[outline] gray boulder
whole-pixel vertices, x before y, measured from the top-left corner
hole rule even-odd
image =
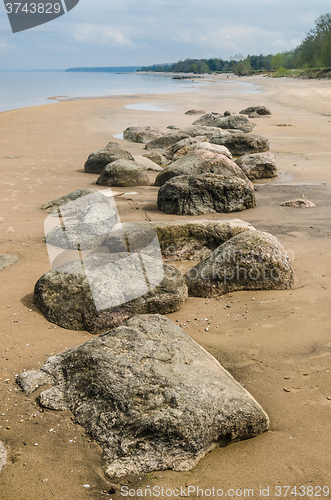
[[[243,114],[247,115],[254,114],[252,113],[259,115],[271,115],[271,113],[269,109],[264,106],[251,106],[240,111],[239,114]]]
[[[18,261],[19,260],[17,256],[9,254],[4,254],[0,255],[0,271],[12,265]]]
[[[95,193],[76,200],[60,207],[49,216],[49,225],[51,229],[47,232],[48,220],[45,221],[46,233],[46,244],[66,250],[86,250],[93,249],[100,246],[106,239],[109,233],[118,221],[118,214],[115,205],[109,204],[108,198],[100,193]],[[58,214],[58,224],[54,227],[54,216]]]
[[[63,205],[64,205],[69,202],[74,201],[77,199],[97,192],[95,189],[91,188],[82,188],[75,191],[50,201],[40,206],[40,208],[49,212],[53,211],[54,209]]]
[[[192,109],[185,112],[185,115],[201,115],[205,114],[205,110],[201,109]]]
[[[144,127],[129,127],[125,130],[123,134],[123,138],[128,141],[138,143],[147,143],[152,140],[159,137],[163,136],[166,132],[157,128],[146,126]]]
[[[237,114],[230,114],[226,116],[221,115],[216,113],[211,113],[203,116],[194,122],[193,121],[193,125],[205,125],[214,127],[218,127],[224,129],[234,129],[243,131],[245,133],[251,132],[254,126],[247,117]]]
[[[283,247],[275,237],[268,233],[255,230],[250,230],[235,236],[223,244],[206,258],[188,271],[186,275],[186,282],[191,296],[208,297],[220,295],[230,292],[242,290],[256,290],[289,289],[293,284],[293,270],[289,259]]]
[[[175,160],[182,156],[183,156],[193,151],[198,150],[204,150],[209,151],[213,153],[225,155],[227,157],[232,160],[233,158],[231,152],[224,146],[220,145],[212,144],[208,142],[196,142],[198,143],[194,144],[182,148],[176,152],[173,158],[173,160]]]
[[[177,132],[179,133],[166,135],[155,139],[145,144],[144,148],[147,150],[159,150],[163,151],[165,149],[181,140],[189,137],[189,135],[181,132],[181,131]]]
[[[80,261],[68,262],[48,272],[37,281],[34,291],[34,303],[50,322],[54,323],[64,328],[75,330],[86,330],[94,334],[105,331],[118,325],[127,319],[138,314],[151,313],[165,314],[179,310],[187,299],[187,289],[184,279],[179,271],[148,254],[120,252],[111,254],[99,253],[93,254]]]
[[[185,220],[123,223],[122,226],[132,247],[146,248],[151,242],[156,231],[163,258],[168,261],[183,260],[187,260],[200,261],[225,242],[234,236],[242,232],[255,229],[252,225],[239,219],[223,220],[214,221],[206,220]],[[117,240],[114,240],[114,230],[112,236],[107,240],[106,244],[111,253],[116,245],[116,252],[121,246],[121,234]]]
[[[91,173],[100,174],[103,170],[106,165],[120,159],[130,160],[134,161],[134,157],[127,151],[115,147],[113,148],[106,148],[95,151],[90,154],[84,166],[84,172]]]
[[[231,133],[225,130],[219,130],[221,129],[217,127],[207,126],[198,126],[193,125],[188,127],[180,129],[181,132],[186,134],[191,137],[202,136],[203,136],[207,137],[210,141],[213,136],[225,136],[230,134]]]
[[[254,192],[243,179],[236,177],[227,177],[223,175],[209,174],[204,174],[193,176],[185,175],[174,177],[167,182],[159,189],[157,203],[158,209],[168,214],[185,215],[197,215],[216,212],[227,213],[243,210],[247,208],[253,208],[256,204]]]
[[[283,206],[295,208],[314,208],[316,205],[312,202],[308,200],[304,199],[292,199],[294,200],[289,200],[280,204],[280,206]]]
[[[72,410],[76,420],[102,447],[108,466],[106,470],[109,476],[116,477],[168,469],[185,472],[196,466],[200,459],[214,448],[257,436],[269,429],[269,419],[258,403],[220,364],[215,358],[197,344],[176,325],[167,318],[159,315],[142,315],[131,319],[119,327],[87,342],[49,358],[39,371],[30,372],[30,386],[38,372],[44,372],[53,378],[53,387],[42,391],[39,397],[40,405],[53,410]],[[23,386],[19,375],[16,382]]]
[[[268,152],[266,153],[254,153],[249,155],[245,155],[240,157],[235,160],[235,162],[243,171],[248,178],[252,181],[277,177],[276,158],[272,153]]]
[[[96,182],[97,185],[116,187],[148,186],[150,185],[149,179],[146,173],[146,167],[134,161],[124,160],[118,160],[111,163],[106,166]]]
[[[167,166],[170,162],[162,153],[156,150],[152,150],[144,154],[143,156],[152,161],[163,168],[163,167]]]
[[[136,155],[135,157],[135,161],[147,170],[152,171],[156,171],[158,172],[163,170],[163,168],[159,165],[150,159],[146,157],[143,155]]]
[[[158,174],[155,181],[155,186],[161,186],[170,179],[177,176],[182,175],[194,176],[206,173],[212,173],[222,175],[234,176],[239,177],[247,182],[252,188],[252,183],[247,178],[241,169],[231,160],[222,154],[217,154],[210,151],[201,150],[197,150],[179,158],[163,169],[163,171]]]
[[[264,152],[269,150],[269,141],[265,137],[255,134],[251,134],[239,133],[237,132],[232,134],[227,134],[215,135],[210,138],[210,143],[226,146],[233,155],[238,156],[249,154],[256,153]]]
[[[0,472],[7,463],[7,451],[5,447],[5,446],[1,440],[0,443]]]
[[[209,139],[205,136],[196,136],[194,137],[189,137],[181,140],[173,144],[166,149],[163,153],[163,154],[167,159],[172,160],[174,156],[179,150],[190,146],[196,144],[204,142],[209,142]]]

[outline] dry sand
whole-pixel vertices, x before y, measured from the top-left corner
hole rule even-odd
[[[81,343],[92,337],[88,332],[66,330],[49,323],[31,303],[34,284],[50,267],[44,240],[43,225],[46,214],[38,207],[43,203],[81,187],[94,186],[96,175],[83,173],[83,165],[89,153],[105,145],[128,126],[141,124],[162,127],[172,125],[189,126],[195,118],[184,114],[189,109],[199,107],[209,111],[238,111],[249,105],[265,105],[271,109],[273,116],[256,119],[254,132],[269,137],[271,150],[277,157],[278,179],[257,185],[257,208],[233,214],[210,214],[209,219],[240,218],[275,235],[286,248],[293,260],[295,287],[288,291],[239,292],[224,296],[222,300],[190,298],[180,312],[168,315],[171,319],[187,325],[184,330],[210,352],[250,391],[271,418],[270,431],[257,438],[218,449],[208,454],[193,471],[183,473],[164,471],[129,479],[131,489],[155,485],[171,488],[188,485],[225,490],[223,494],[235,498],[253,496],[245,488],[253,489],[255,498],[269,486],[269,498],[285,497],[286,489],[280,490],[275,486],[291,486],[292,496],[301,484],[306,488],[305,498],[325,495],[318,487],[331,486],[331,434],[330,430],[331,404],[331,300],[330,202],[331,196],[331,81],[276,79],[257,77],[239,80],[260,86],[260,93],[240,93],[245,87],[217,81],[216,76],[212,83],[195,92],[166,95],[140,95],[55,103],[2,113],[0,117],[1,206],[0,221],[0,254],[9,253],[17,255],[20,261],[1,272],[0,303],[0,438],[8,448],[8,464],[0,474],[0,500],[75,500],[107,498],[123,498],[119,492],[107,496],[110,479],[105,476],[101,448],[73,421],[71,412],[41,411],[34,401],[38,393],[27,397],[15,386],[14,375],[25,369],[34,369],[44,363],[48,355]],[[157,188],[133,188],[139,195],[118,198],[118,207],[122,220],[167,220],[175,218],[158,211],[156,205]],[[279,206],[282,201],[303,196],[317,204],[313,209],[296,209]],[[126,109],[127,104],[147,103],[168,110],[163,112],[141,111]],[[144,153],[143,146],[118,140],[128,150],[135,155]],[[228,488],[243,489],[233,494]]]

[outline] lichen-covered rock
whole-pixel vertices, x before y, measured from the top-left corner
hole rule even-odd
[[[239,114],[244,114],[249,115],[253,113],[255,113],[258,115],[271,115],[271,113],[269,109],[264,106],[251,106],[240,111]]]
[[[316,205],[312,202],[308,200],[304,199],[292,199],[294,200],[289,200],[280,204],[280,206],[283,206],[295,208],[314,208]]]
[[[150,159],[144,155],[136,155],[135,157],[135,161],[142,166],[147,170],[152,171],[158,171],[156,172],[162,171],[163,167],[162,167],[154,161]],[[167,164],[169,163],[167,160]]]
[[[172,160],[175,154],[180,150],[184,148],[188,147],[192,145],[197,144],[204,142],[209,142],[209,139],[205,136],[197,136],[193,137],[189,137],[181,140],[168,147],[163,153],[164,155],[167,159]]]
[[[178,133],[166,135],[155,139],[145,144],[144,148],[147,150],[160,150],[162,151],[166,149],[170,146],[180,141],[189,137],[189,135],[181,132],[181,131],[176,132]]]
[[[150,182],[146,172],[146,167],[134,161],[124,160],[118,160],[105,166],[104,170],[98,178],[96,182],[97,185],[116,187],[150,186]]]
[[[235,132],[237,133],[225,134],[218,135],[214,134],[210,139],[210,142],[214,144],[218,144],[226,146],[230,151],[234,155],[238,156],[255,153],[264,152],[269,150],[269,143],[268,139],[262,136],[255,134],[246,134],[242,132],[241,133]]]
[[[119,148],[110,148],[106,147],[106,148],[95,151],[90,154],[84,166],[84,172],[90,173],[101,174],[105,166],[117,160],[121,159],[130,160],[134,161],[134,157],[129,152]]]
[[[17,256],[10,254],[4,254],[0,255],[0,271],[1,271],[6,268],[9,267],[15,263],[19,260]]]
[[[230,134],[231,133],[226,130],[221,130],[221,129],[217,127],[207,126],[202,126],[192,125],[181,129],[180,132],[184,133],[192,137],[200,136],[204,136],[210,139],[214,136],[225,136]]]
[[[204,150],[209,151],[213,153],[220,154],[227,156],[228,158],[232,160],[233,158],[231,152],[224,146],[220,145],[212,144],[208,142],[198,142],[195,144],[193,144],[189,146],[184,147],[180,149],[174,154],[173,159],[174,161],[180,157],[185,155],[193,151],[200,150]]]
[[[266,153],[254,153],[249,155],[245,155],[240,157],[235,160],[235,162],[243,171],[248,178],[252,181],[263,179],[267,179],[277,177],[276,159],[274,154],[268,152]]]
[[[78,330],[86,330],[92,333],[99,333],[118,325],[127,319],[138,314],[151,313],[165,314],[179,310],[187,299],[187,288],[181,273],[173,267],[151,256],[137,252],[130,255],[121,252],[110,254],[99,253],[93,254],[81,261],[72,261],[55,268],[44,275],[37,281],[34,291],[34,302],[49,321],[67,329]]]
[[[161,186],[166,182],[172,178],[181,175],[193,176],[208,173],[238,177],[244,180],[252,187],[252,183],[248,179],[241,169],[230,159],[223,154],[219,154],[204,150],[195,150],[179,158],[163,169],[157,176],[155,182],[155,186]]]
[[[42,406],[56,410],[72,410],[77,422],[101,445],[108,465],[107,472],[110,476],[116,477],[168,469],[183,471],[191,470],[203,456],[218,446],[224,446],[236,441],[254,437],[268,430],[270,420],[255,399],[221,366],[218,361],[167,318],[159,315],[142,315],[131,319],[119,327],[85,343],[67,350],[48,359],[40,370],[53,378],[53,387],[40,393],[39,401]],[[20,375],[16,380],[20,385]]]
[[[157,203],[158,209],[168,214],[185,215],[198,215],[217,212],[228,213],[254,207],[256,203],[254,192],[252,188],[244,180],[234,176],[230,177],[214,174],[204,174],[193,176],[186,175],[174,177],[168,181],[159,189]]]
[[[188,286],[190,296],[203,297],[210,297],[241,290],[256,290],[289,289],[293,284],[293,270],[289,259],[283,247],[275,237],[268,233],[255,230],[250,230],[235,236],[223,244],[206,258],[188,271],[186,275],[186,282]]]
[[[86,250],[93,249],[100,246],[106,239],[111,230],[118,221],[118,214],[115,206],[108,203],[107,197],[100,193],[94,193],[75,200],[60,207],[49,216],[51,229],[47,232],[48,220],[45,221],[46,241],[47,245],[51,245],[65,250]],[[59,213],[57,226],[52,227],[54,223],[53,218],[58,213]]]
[[[170,162],[162,153],[156,150],[152,150],[144,154],[143,156],[152,161],[163,168],[163,167],[167,166]]]
[[[230,114],[226,116],[221,115],[216,113],[211,113],[203,116],[194,122],[193,121],[193,125],[205,125],[214,127],[218,127],[224,129],[232,129],[241,130],[245,133],[251,132],[254,126],[247,117],[237,114]]]
[[[255,229],[252,225],[239,219],[231,219],[214,221],[206,220],[185,220],[123,223],[122,226],[132,246],[143,248],[150,244],[151,239],[150,229],[156,232],[163,258],[169,261],[180,260],[187,260],[200,261],[225,242],[234,236],[242,232]],[[116,242],[113,230],[112,237],[107,240],[106,244],[111,252],[115,245],[117,251],[121,243],[121,234]]]
[[[123,133],[123,138],[128,141],[138,143],[146,143],[154,139],[162,136],[166,134],[166,132],[154,127],[147,126],[143,127],[128,127]]]
[[[77,199],[97,192],[95,189],[91,188],[82,188],[75,191],[50,201],[40,206],[41,209],[46,210],[50,212],[56,208],[61,206],[69,202],[74,201]]]

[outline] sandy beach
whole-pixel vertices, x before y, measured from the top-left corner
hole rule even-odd
[[[202,108],[209,112],[238,112],[249,105],[266,105],[271,111],[272,115],[251,120],[257,124],[253,132],[267,137],[277,160],[278,179],[256,183],[257,207],[230,214],[212,214],[194,218],[217,220],[239,218],[275,235],[285,248],[292,261],[295,281],[293,290],[240,292],[223,295],[222,300],[190,298],[179,312],[168,315],[170,319],[188,325],[183,330],[213,355],[255,398],[270,417],[270,430],[261,436],[211,451],[191,472],[160,471],[116,481],[133,489],[156,485],[174,489],[191,485],[224,490],[224,496],[261,498],[325,496],[323,486],[331,486],[331,438],[330,425],[331,403],[331,296],[330,206],[331,202],[331,82],[327,80],[270,79],[261,76],[239,79],[260,88],[258,93],[245,93],[243,85],[224,84],[224,77],[212,76],[209,84],[194,92],[151,95],[140,95],[67,101],[0,113],[1,210],[0,215],[0,255],[8,253],[19,256],[19,261],[0,272],[0,440],[4,442],[8,453],[8,463],[0,473],[0,500],[75,500],[107,498],[121,499],[121,493],[108,494],[110,480],[106,475],[101,449],[74,420],[70,412],[42,411],[35,401],[40,391],[26,397],[15,383],[15,374],[42,366],[49,355],[82,343],[94,336],[86,332],[66,330],[48,322],[32,303],[33,288],[38,278],[51,268],[44,239],[44,221],[47,214],[39,208],[43,203],[80,188],[95,187],[96,175],[84,173],[84,164],[90,152],[103,147],[130,126],[147,125],[164,128],[170,125],[189,126],[196,118],[184,114],[189,109]],[[173,220],[177,217],[159,212],[156,205],[157,187],[125,189],[139,194],[117,197],[117,207],[122,221]],[[282,201],[303,197],[315,203],[316,209],[297,209],[279,206]],[[144,154],[143,145],[115,139],[134,156]],[[146,111],[125,108],[129,105],[146,103],[166,111]],[[305,495],[299,495],[299,486],[305,486]],[[178,262],[177,267],[187,269],[187,264]],[[157,173],[149,172],[151,182]],[[207,333],[205,317],[210,323]],[[194,317],[204,321],[190,322]]]

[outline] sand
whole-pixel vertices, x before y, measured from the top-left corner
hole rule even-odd
[[[274,498],[304,494],[305,498],[325,495],[324,486],[331,486],[330,457],[331,442],[330,423],[331,401],[331,324],[330,223],[331,85],[329,81],[278,79],[255,77],[239,80],[260,87],[260,93],[241,93],[243,86],[235,86],[213,76],[210,84],[202,86],[199,91],[166,95],[141,95],[61,102],[2,113],[0,117],[1,206],[0,221],[0,254],[9,253],[19,256],[20,261],[0,272],[0,304],[0,438],[8,450],[8,463],[0,474],[0,500],[72,500],[108,498],[122,499],[121,493],[107,494],[111,480],[105,476],[102,450],[74,421],[70,412],[42,411],[35,402],[38,391],[27,398],[16,386],[14,376],[24,369],[34,369],[43,364],[49,355],[84,342],[93,336],[86,332],[66,330],[49,323],[31,303],[34,284],[50,267],[44,240],[43,226],[46,215],[39,207],[43,203],[82,187],[95,187],[96,175],[83,173],[83,165],[89,153],[104,146],[128,126],[147,125],[162,127],[169,125],[189,126],[196,117],[183,114],[191,108],[203,108],[207,111],[238,111],[250,105],[265,105],[271,109],[273,115],[256,119],[254,132],[269,137],[271,151],[276,154],[279,178],[257,184],[257,208],[233,214],[211,214],[208,218],[215,220],[240,218],[275,235],[284,246],[292,260],[295,276],[294,289],[287,291],[239,292],[224,296],[222,300],[190,298],[180,311],[169,315],[170,319],[187,325],[184,330],[217,358],[230,373],[247,388],[269,415],[271,424],[268,432],[259,437],[217,449],[207,455],[194,470],[186,473],[163,471],[122,480],[133,489],[156,485],[162,488],[184,487],[183,495],[188,493],[186,485],[203,489],[223,489],[224,495],[234,497],[267,497]],[[132,189],[139,194],[119,197],[117,203],[122,220],[168,220],[176,218],[157,211],[156,203],[157,187]],[[303,197],[315,203],[317,208],[301,209],[281,207],[280,202]],[[134,155],[144,154],[143,145],[117,140]],[[165,111],[146,111],[124,108],[128,105],[147,103]],[[191,499],[199,496],[191,489]],[[178,263],[184,270],[186,263]]]

